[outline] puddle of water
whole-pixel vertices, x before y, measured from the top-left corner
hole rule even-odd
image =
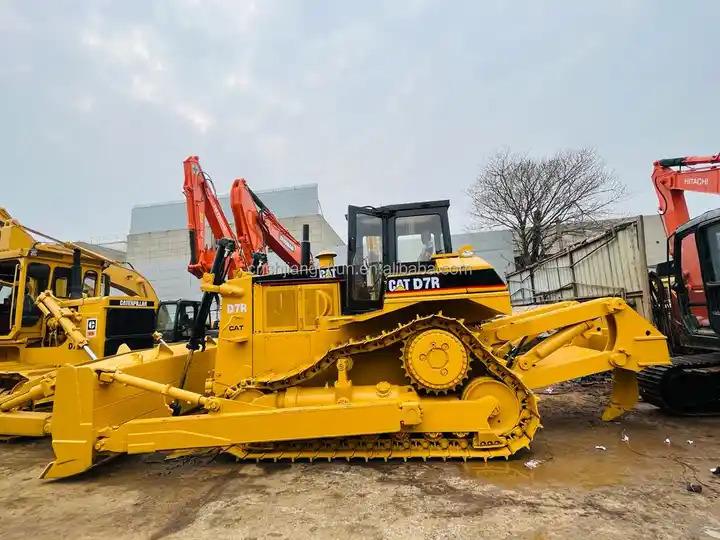
[[[672,460],[703,453],[697,442],[689,446],[682,433],[667,433],[661,428],[653,426],[635,426],[628,428],[621,425],[607,425],[591,428],[581,425],[568,425],[539,434],[529,452],[523,452],[508,461],[470,462],[459,465],[461,474],[503,487],[513,487],[531,484],[540,484],[550,486],[576,486],[588,488],[641,482],[655,478],[665,473],[667,467],[679,466]],[[624,431],[629,436],[629,442],[620,441]],[[672,442],[669,446],[664,440],[669,436]],[[605,446],[605,450],[594,448],[598,445]]]
[[[633,468],[615,456],[604,455],[600,456],[589,450],[587,456],[546,457],[533,455],[532,459],[540,461],[535,468],[528,468],[525,464],[528,460],[514,460],[506,462],[491,461],[487,463],[468,462],[460,466],[463,474],[504,487],[515,487],[519,485],[537,483],[549,486],[558,485],[569,485],[587,487],[596,487],[626,483],[633,475]]]

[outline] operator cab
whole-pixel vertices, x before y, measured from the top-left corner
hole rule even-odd
[[[674,243],[674,260],[670,265],[673,292],[676,299],[673,309],[678,311],[684,327],[680,329],[687,346],[720,348],[720,343],[716,342],[720,335],[720,208],[705,213],[687,222],[679,227],[669,241]]]
[[[36,249],[31,256],[21,255],[9,258],[0,258],[0,338],[14,338],[18,332],[39,334],[42,316],[34,301],[42,291],[50,290],[58,299],[68,299],[72,297],[71,280],[73,269],[70,263],[52,252],[42,252]],[[103,272],[99,265],[91,265],[84,263],[78,270],[82,288],[81,296],[96,296],[101,285],[97,276]]]
[[[157,318],[157,331],[162,334],[162,339],[169,344],[186,340],[191,338],[194,324],[199,312],[201,302],[196,300],[179,299],[160,302]],[[213,298],[209,314],[205,326],[207,334],[216,336],[219,324],[219,306],[217,298]]]
[[[380,207],[366,207],[348,206],[348,258],[347,267],[346,310],[356,313],[380,309],[383,303],[384,277],[389,274],[427,271],[434,268],[433,255],[452,252],[448,218],[449,200],[391,205]]]

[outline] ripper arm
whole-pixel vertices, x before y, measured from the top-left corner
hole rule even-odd
[[[581,303],[566,303],[548,306],[491,321],[480,327],[479,336],[497,354],[506,358],[508,364],[529,388],[534,389],[569,380],[613,369],[614,381],[611,403],[604,413],[603,419],[611,419],[632,408],[638,396],[635,374],[647,365],[670,362],[665,337],[620,298],[603,298]],[[513,347],[522,348],[519,352]]]

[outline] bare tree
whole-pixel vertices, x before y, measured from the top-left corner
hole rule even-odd
[[[468,192],[472,199],[473,207],[472,213],[479,228],[506,228],[512,230],[519,254],[518,264],[522,267],[529,266],[546,256],[562,236],[578,229],[587,229],[588,224],[610,216],[613,204],[625,195],[626,188],[607,167],[593,149],[561,151],[549,157],[535,159],[505,151],[499,152],[491,157]]]

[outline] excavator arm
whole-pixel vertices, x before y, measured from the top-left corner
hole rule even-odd
[[[659,210],[667,236],[671,236],[679,226],[688,221],[690,217],[685,197],[686,191],[716,194],[720,194],[720,153],[712,156],[691,156],[658,160],[654,164],[652,179],[659,202]]]
[[[267,259],[268,248],[277,254],[289,267],[298,267],[301,263],[301,245],[271,211],[249,187],[244,179],[238,179],[233,183],[230,194],[230,200],[236,231],[233,231],[222,209],[208,176],[202,170],[197,156],[190,156],[184,162],[184,183],[191,250],[191,259],[188,269],[193,275],[200,277],[211,270],[216,248],[205,245],[205,219],[209,224],[214,238],[216,242],[223,238],[233,240],[237,248],[230,257],[228,275],[233,276],[237,270],[249,270],[263,275],[268,272]]]
[[[151,284],[140,273],[133,269],[116,262],[108,262],[102,273],[110,280],[110,286],[129,296],[139,296],[144,297],[158,304],[160,300]]]
[[[259,273],[267,273],[266,265],[267,259],[266,252],[268,247],[274,252],[290,267],[299,267],[301,263],[301,245],[254,192],[249,187],[244,179],[236,179],[232,186],[230,194],[231,207],[235,221],[238,241],[242,243],[250,249],[254,256],[253,262],[255,267],[261,266]]]
[[[236,237],[229,224],[216,195],[214,188],[211,188],[211,182],[200,166],[198,156],[190,156],[184,162],[184,180],[183,191],[186,198],[187,218],[191,252],[190,262],[187,270],[198,278],[210,271],[215,255],[215,247],[205,245],[205,219],[209,223],[213,236],[217,240],[223,238],[228,238],[236,241]],[[235,271],[248,268],[252,263],[252,257],[238,245],[238,250],[232,254],[229,260],[229,275],[234,275]]]

